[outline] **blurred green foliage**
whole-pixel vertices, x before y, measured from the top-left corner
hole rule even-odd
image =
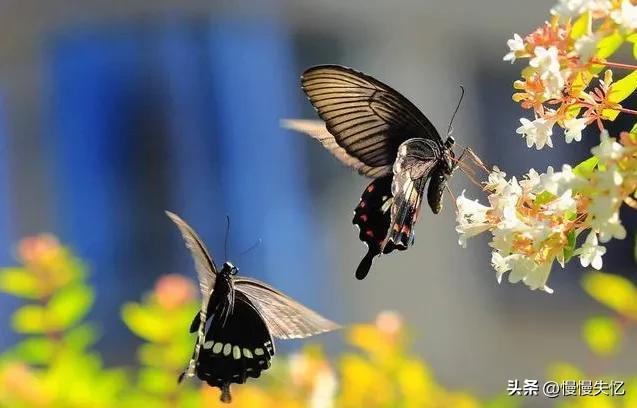
[[[52,236],[42,235],[23,240],[18,247],[17,256],[21,266],[0,269],[0,290],[25,301],[12,315],[11,323],[13,330],[22,336],[20,342],[0,355],[0,407],[205,407],[224,406],[219,401],[219,391],[193,380],[179,385],[176,380],[190,358],[195,337],[187,332],[197,308],[197,290],[191,281],[179,275],[168,275],[159,279],[154,289],[139,302],[127,303],[121,309],[122,320],[130,330],[145,342],[137,350],[138,363],[125,368],[105,368],[93,347],[100,334],[97,328],[84,320],[94,301],[94,292],[88,284],[85,265]],[[290,408],[313,407],[467,407],[506,408],[520,406],[524,398],[500,395],[486,402],[467,392],[451,391],[439,384],[429,366],[409,352],[409,336],[399,315],[383,311],[373,324],[354,325],[346,331],[347,341],[354,348],[338,356],[333,365],[319,347],[310,345],[299,353],[277,358],[275,364],[261,378],[233,388],[233,406]],[[586,276],[582,284],[588,293],[611,310],[613,315],[593,317],[583,325],[582,333],[592,352],[601,359],[619,353],[625,326],[637,319],[637,289],[625,278],[595,272]],[[618,401],[608,399],[568,399],[564,407],[582,407],[597,406],[622,407],[637,406],[637,377],[627,383],[626,397]],[[587,376],[582,369],[566,363],[560,363],[551,367],[548,378],[576,380]]]
[[[549,369],[548,378],[559,383],[565,380],[599,380],[610,382],[617,380],[624,381],[624,396],[616,397],[601,395],[592,398],[588,396],[564,398],[558,406],[564,408],[628,408],[637,407],[637,372],[628,375],[619,373],[600,373],[598,368],[605,358],[617,357],[621,353],[622,340],[626,335],[627,329],[637,323],[637,287],[629,280],[621,276],[600,272],[591,272],[584,276],[582,283],[584,291],[597,301],[609,309],[610,315],[592,316],[585,321],[582,328],[582,336],[593,356],[593,363],[587,370],[565,362],[553,364]]]

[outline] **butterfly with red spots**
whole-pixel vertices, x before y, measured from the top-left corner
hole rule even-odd
[[[336,65],[321,65],[307,69],[301,77],[302,87],[309,100],[323,121],[301,120],[286,120],[283,126],[306,133],[318,140],[338,159],[361,174],[374,179],[366,188],[354,213],[353,223],[360,228],[359,239],[368,245],[368,251],[358,266],[355,276],[359,279],[365,278],[371,267],[374,257],[397,250],[405,250],[413,243],[414,233],[413,227],[418,217],[423,195],[426,187],[428,203],[433,213],[439,213],[442,207],[442,196],[448,179],[456,167],[456,159],[453,151],[454,139],[449,135],[444,142],[436,129],[420,110],[398,92],[372,77],[350,68]]]

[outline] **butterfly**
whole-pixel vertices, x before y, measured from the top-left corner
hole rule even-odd
[[[414,225],[418,218],[422,200],[426,189],[428,203],[434,215],[441,211],[443,194],[448,179],[455,169],[457,160],[453,151],[454,139],[449,134],[444,142],[436,129],[419,109],[398,92],[373,77],[347,67],[336,65],[321,65],[308,68],[301,77],[302,89],[324,123],[308,120],[284,120],[284,126],[307,134],[316,139],[341,162],[373,180],[365,189],[354,212],[353,224],[359,227],[359,239],[367,245],[368,251],[361,261],[355,273],[356,278],[364,279],[369,272],[374,257],[397,250],[406,250],[414,241]]]
[[[231,402],[230,384],[243,384],[248,377],[258,378],[262,372],[270,367],[270,361],[276,351],[273,338],[286,339],[301,338],[337,329],[339,326],[266,284],[255,279],[237,276],[238,268],[230,262],[225,262],[219,270],[205,245],[194,230],[176,214],[166,211],[167,216],[177,225],[194,261],[202,297],[201,309],[195,316],[190,328],[190,333],[197,332],[197,339],[192,357],[186,370],[179,377],[180,382],[186,377],[197,377],[211,386],[221,389],[221,402]],[[205,326],[210,321],[207,331]]]

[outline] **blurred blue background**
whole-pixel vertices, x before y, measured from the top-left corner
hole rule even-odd
[[[511,100],[511,85],[521,69],[501,61],[513,32],[528,33],[546,19],[553,1],[415,1],[384,2],[320,0],[309,1],[217,2],[182,0],[108,2],[101,0],[80,3],[60,0],[5,0],[0,3],[0,260],[3,266],[13,262],[11,248],[20,237],[45,231],[55,233],[88,261],[99,294],[93,318],[99,321],[104,334],[99,346],[110,365],[132,362],[135,341],[119,320],[119,304],[140,297],[160,274],[179,272],[194,277],[192,265],[176,231],[162,211],[177,211],[198,230],[220,263],[224,260],[223,245],[226,214],[231,218],[230,257],[245,274],[263,279],[339,322],[369,321],[382,309],[399,310],[412,325],[418,354],[429,360],[444,383],[486,394],[503,391],[508,378],[541,378],[548,363],[559,359],[585,363],[587,354],[578,330],[585,316],[601,310],[579,290],[580,266],[554,271],[549,284],[557,292],[551,296],[495,281],[485,239],[474,239],[467,250],[460,250],[454,228],[454,212],[449,197],[442,215],[434,218],[426,210],[417,228],[416,246],[408,252],[380,259],[365,282],[354,281],[353,272],[364,250],[351,223],[352,212],[367,181],[340,165],[317,142],[278,127],[281,117],[315,117],[299,86],[298,76],[307,66],[322,63],[340,63],[367,72],[390,84],[416,103],[443,132],[463,83],[468,93],[454,126],[456,140],[513,175],[582,160],[595,140],[568,146],[555,134],[555,149],[538,153],[528,150],[515,132],[523,112]],[[634,270],[631,239],[610,247],[605,262],[618,274]],[[464,175],[456,174],[452,186],[455,193],[479,194]],[[0,326],[5,328],[14,300],[0,296]],[[0,350],[15,340],[0,330]],[[607,371],[622,371],[629,363],[615,360]],[[260,237],[264,241],[257,249],[238,257]]]

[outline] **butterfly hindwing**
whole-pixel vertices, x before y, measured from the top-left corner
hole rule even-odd
[[[243,384],[248,377],[258,378],[262,372],[270,367],[270,361],[275,352],[274,344],[272,338],[265,322],[255,307],[245,295],[237,292],[231,314],[226,318],[214,315],[200,352],[196,370],[197,376],[211,386],[219,387],[224,395],[229,398],[229,388],[232,383]]]
[[[383,246],[383,253],[389,253],[394,249],[405,250],[413,241],[414,233],[413,228],[419,214],[422,198],[427,181],[432,171],[439,163],[443,153],[437,144],[425,139],[410,139],[402,144],[399,149],[397,158],[393,168],[394,176],[392,184],[392,194],[394,198],[391,210],[391,218],[389,230]]]
[[[374,169],[373,174],[364,173],[373,177],[390,173],[399,145],[407,139],[416,137],[428,139],[441,143],[441,139],[435,128],[423,114],[408,100],[389,86],[367,75],[353,69],[336,65],[320,65],[306,70],[302,76],[302,87],[314,107],[325,123],[326,128],[334,138],[335,143],[339,146],[351,157]],[[341,161],[348,163],[341,157]]]
[[[253,278],[240,277],[234,280],[236,291],[247,297],[258,311],[264,320],[272,336],[282,339],[302,338],[337,329],[338,325],[299,303],[293,299],[268,285]]]
[[[359,239],[367,244],[368,251],[364,258],[360,262],[355,275],[358,279],[362,279],[368,274],[373,258],[382,252],[382,245],[386,237],[387,232],[390,225],[390,210],[393,200],[391,191],[392,179],[392,175],[388,175],[374,180],[366,187],[354,212],[353,224],[357,225],[359,229]]]

